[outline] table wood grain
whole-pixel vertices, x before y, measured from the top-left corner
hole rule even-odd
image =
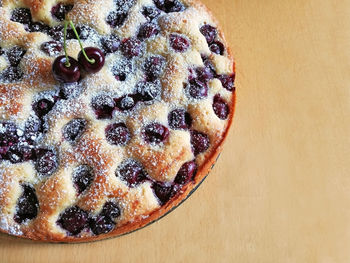
[[[213,172],[194,195],[175,211],[155,224],[129,235],[101,242],[74,245],[33,243],[0,235],[0,263],[25,262],[76,262],[80,263],[105,262],[267,262],[350,262],[350,0],[203,0],[221,22],[237,63],[237,78],[238,98],[235,122],[224,151]]]

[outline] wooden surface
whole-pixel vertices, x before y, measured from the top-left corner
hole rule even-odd
[[[0,262],[83,262],[239,262],[284,262],[350,262],[350,0],[204,0],[221,22],[236,58],[238,74],[238,101],[235,122],[224,151],[214,170],[205,182],[186,203],[162,220],[145,229],[120,238],[90,244],[68,245],[35,244],[0,235]]]

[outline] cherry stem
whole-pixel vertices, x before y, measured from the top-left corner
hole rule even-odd
[[[71,64],[70,64],[67,52],[66,38],[67,32],[68,23],[69,22],[65,21],[64,26],[64,49],[66,60],[65,65],[67,68],[71,66]]]
[[[69,21],[65,21],[64,28],[64,49],[66,57],[66,66],[69,67],[70,65],[68,58],[66,47],[66,40],[67,30],[68,24],[69,24],[78,40],[81,50],[85,58],[90,64],[94,64],[96,62],[95,59],[90,59],[87,55],[83,47],[81,40],[77,31],[72,21],[70,19]]]

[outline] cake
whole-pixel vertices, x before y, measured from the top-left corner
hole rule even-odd
[[[209,172],[219,154],[232,122],[235,104],[235,79],[234,62],[217,22],[203,4],[195,0],[45,0],[0,0],[0,231],[18,237],[51,242],[77,242],[97,240],[125,234],[143,227],[164,215],[182,202],[198,185]]]

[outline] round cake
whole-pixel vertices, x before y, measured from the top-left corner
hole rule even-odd
[[[50,242],[76,242],[96,240],[128,233],[149,224],[180,204],[207,175],[219,154],[232,122],[235,104],[234,63],[223,35],[209,11],[198,0],[4,0],[0,1],[0,231],[14,236]]]

